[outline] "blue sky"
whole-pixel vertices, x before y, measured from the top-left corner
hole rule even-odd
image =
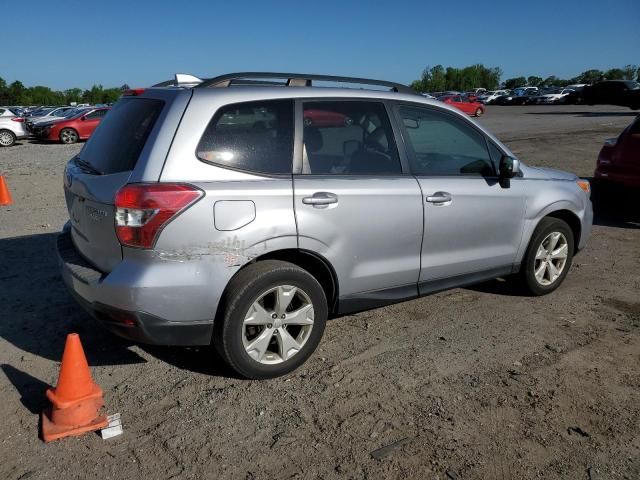
[[[572,77],[589,68],[605,69],[630,64],[640,64],[640,0],[506,1],[491,2],[469,1],[296,1],[131,1],[75,1],[55,2],[1,0],[3,49],[0,59],[0,76],[9,82],[19,79],[27,86],[46,85],[59,90],[72,87],[89,88],[91,84],[145,86],[171,77],[176,71],[206,76],[246,70],[307,72],[370,77],[407,83],[418,77],[425,66],[440,64],[460,67],[476,63],[503,68],[504,78],[525,75]]]

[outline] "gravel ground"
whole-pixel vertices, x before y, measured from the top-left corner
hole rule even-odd
[[[282,379],[260,382],[239,380],[221,365],[213,350],[132,346],[100,330],[72,301],[61,283],[53,251],[55,235],[66,219],[62,187],[63,165],[81,146],[44,145],[23,141],[19,146],[0,150],[0,169],[13,193],[14,205],[0,209],[0,369],[0,479],[91,478],[375,479],[382,478],[457,479],[639,479],[640,475],[640,213],[637,204],[624,210],[625,196],[597,206],[596,224],[586,250],[578,256],[562,288],[540,299],[522,296],[506,282],[494,281],[330,321],[318,352],[298,371]],[[530,165],[552,166],[590,177],[602,140],[618,134],[635,115],[619,107],[489,107],[481,120]],[[44,403],[44,388],[56,381],[65,335],[79,331],[96,380],[103,387],[108,411],[122,413],[125,435],[104,441],[94,433],[45,445],[38,438],[38,414]]]

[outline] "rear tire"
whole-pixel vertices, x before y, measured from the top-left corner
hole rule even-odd
[[[17,139],[16,135],[12,132],[9,130],[0,130],[0,147],[9,147],[14,145]]]
[[[474,114],[475,117],[479,117],[483,115],[484,111],[480,108],[477,108]]]
[[[530,294],[537,296],[545,295],[557,289],[563,281],[570,269],[574,252],[574,235],[568,224],[561,219],[550,217],[545,217],[539,223],[532,236],[524,258],[520,274],[525,287]]]
[[[252,379],[264,379],[282,376],[296,369],[310,357],[322,338],[328,314],[327,300],[323,289],[317,280],[306,271],[293,264],[277,260],[264,260],[251,265],[243,269],[230,281],[219,307],[219,314],[214,326],[213,343],[219,354],[231,368],[244,377]]]
[[[59,138],[62,143],[67,144],[72,144],[76,143],[79,139],[78,133],[75,129],[71,128],[65,128],[60,131]]]

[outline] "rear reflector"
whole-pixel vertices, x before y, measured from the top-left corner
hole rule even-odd
[[[121,244],[126,246],[149,249],[153,247],[160,232],[168,223],[180,213],[196,202],[204,195],[203,191],[191,185],[185,184],[131,184],[123,186],[115,195],[116,219],[116,234]]]

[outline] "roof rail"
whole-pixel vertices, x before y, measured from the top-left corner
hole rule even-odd
[[[260,84],[275,85],[275,82],[257,82],[254,80],[267,79],[279,79],[286,80],[286,84],[277,84],[284,86],[312,86],[312,81],[320,81],[382,86],[387,87],[396,92],[416,94],[410,86],[392,82],[362,78],[311,74],[289,73],[259,72],[240,72],[227,74],[207,79],[195,86],[195,88],[223,87],[227,87],[234,84],[237,85]],[[168,86],[166,85],[158,84],[157,86]]]

